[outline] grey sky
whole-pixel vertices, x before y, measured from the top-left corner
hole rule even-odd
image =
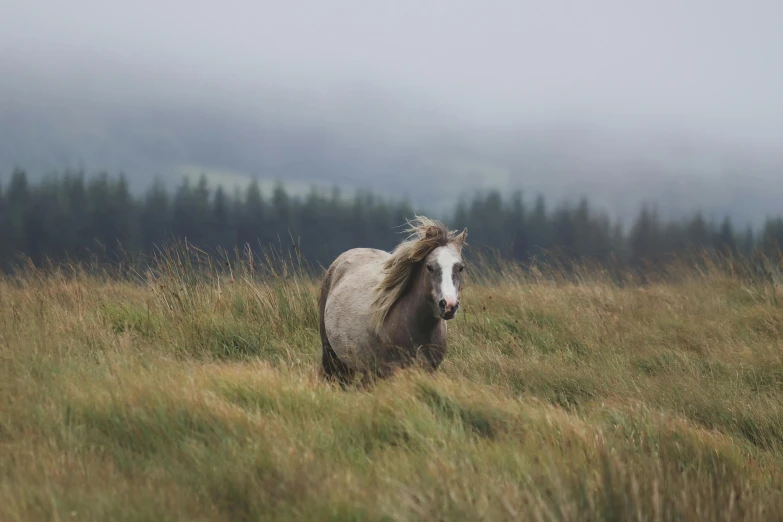
[[[364,0],[298,1],[250,1],[138,0],[130,3],[101,0],[4,0],[0,5],[0,60],[39,69],[52,81],[99,79],[113,67],[134,67],[146,71],[145,88],[166,91],[179,80],[200,78],[246,94],[264,85],[292,85],[313,91],[357,85],[373,86],[430,101],[463,118],[494,123],[533,120],[583,119],[598,125],[675,128],[770,146],[783,144],[783,104],[778,101],[783,88],[783,3],[772,1],[680,0],[634,1],[612,0],[528,2],[520,1],[453,1],[413,0],[374,2]]]
[[[778,213],[783,191],[783,32],[783,2],[770,0],[557,0],[539,1],[331,0],[327,1],[75,0],[0,0],[0,175],[16,164],[38,172],[76,165],[127,171],[140,188],[159,172],[176,180],[181,173],[209,172],[219,184],[231,178],[245,183],[251,175],[293,183],[368,188],[384,193],[411,194],[423,203],[451,206],[459,194],[487,188],[540,192],[555,200],[586,195],[599,206],[628,220],[644,201],[673,214],[703,209],[716,218],[730,212],[742,224]]]

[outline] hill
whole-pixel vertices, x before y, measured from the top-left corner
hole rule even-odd
[[[665,216],[677,217],[698,210],[717,219],[730,214],[738,225],[759,224],[768,215],[778,214],[783,188],[780,173],[783,163],[779,152],[661,128],[627,129],[607,122],[532,118],[513,125],[479,123],[441,109],[436,102],[370,88],[332,90],[322,95],[266,86],[227,89],[219,82],[163,76],[153,83],[142,82],[143,73],[118,67],[87,82],[81,74],[34,71],[11,62],[6,80],[0,87],[0,182],[18,165],[38,175],[68,167],[126,173],[133,189],[143,190],[158,176],[177,186],[182,176],[210,175],[211,181],[230,187],[247,184],[253,176],[268,182],[279,180],[300,191],[312,185],[340,187],[345,191],[370,189],[386,196],[410,198],[412,204],[434,209],[450,209],[459,197],[480,190],[524,190],[528,195],[544,194],[549,200],[588,198],[612,216],[629,223],[643,203],[657,205]]]

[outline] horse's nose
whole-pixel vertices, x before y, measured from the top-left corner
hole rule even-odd
[[[439,307],[442,315],[447,316],[453,316],[456,312],[459,307],[459,301],[455,299],[441,299],[439,302]]]

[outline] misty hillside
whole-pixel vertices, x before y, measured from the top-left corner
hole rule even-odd
[[[0,179],[7,179],[13,166],[25,167],[33,176],[75,167],[126,173],[134,190],[144,190],[155,176],[176,184],[182,175],[208,174],[213,184],[244,185],[254,176],[264,181],[282,180],[295,191],[314,185],[347,189],[371,189],[377,193],[403,197],[429,208],[451,208],[457,198],[485,189],[522,189],[530,196],[541,192],[552,200],[575,199],[585,194],[598,206],[627,223],[644,203],[655,204],[664,215],[678,216],[700,210],[717,219],[729,213],[739,225],[779,213],[783,187],[776,158],[765,158],[709,141],[651,132],[625,133],[554,124],[483,127],[435,111],[430,106],[396,102],[393,97],[374,97],[365,92],[320,99],[283,91],[259,93],[252,99],[234,97],[230,91],[190,96],[139,91],[50,85],[22,75],[0,88]]]

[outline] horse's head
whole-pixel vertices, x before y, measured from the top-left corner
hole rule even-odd
[[[465,231],[454,237],[445,245],[435,248],[424,260],[423,284],[427,285],[427,295],[431,298],[433,312],[436,317],[446,320],[454,319],[460,304],[459,298],[463,279],[464,262],[462,256],[462,247],[468,232]]]
[[[462,256],[462,251],[467,234],[466,230],[456,236],[441,222],[417,215],[415,220],[409,222],[409,238],[400,244],[383,263],[383,276],[375,289],[375,298],[373,302],[373,319],[377,333],[381,330],[389,312],[395,304],[406,298],[402,313],[415,314],[421,317],[422,312],[439,320],[450,320],[455,316],[459,307],[459,294],[463,279],[464,262]]]

